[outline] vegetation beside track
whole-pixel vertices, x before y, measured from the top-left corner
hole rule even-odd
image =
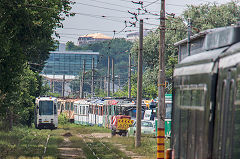
[[[58,129],[52,131],[50,130],[39,130],[34,128],[30,128],[21,126],[15,127],[10,131],[6,131],[0,130],[0,158],[12,157],[14,158],[23,157],[32,157],[41,158],[43,154],[48,135],[50,134],[50,138],[47,147],[46,153],[44,154],[44,158],[59,158],[61,155],[58,149],[62,145],[64,145],[64,138],[66,138],[65,134],[69,133],[71,135],[67,137],[70,141],[69,148],[79,148],[83,150],[85,157],[90,159],[98,157],[106,159],[117,158],[122,158],[126,159],[130,158],[115,145],[119,144],[126,148],[127,151],[131,151],[142,156],[146,156],[146,158],[156,158],[156,138],[148,136],[142,136],[142,144],[140,148],[135,148],[134,137],[124,137],[116,136],[112,138],[103,137],[97,138],[90,134],[96,133],[103,134],[110,134],[110,130],[103,128],[95,126],[84,126],[72,124],[66,124],[60,125]],[[166,140],[166,148],[169,147],[169,140]]]
[[[54,135],[50,130],[47,130],[41,131],[34,128],[31,128],[20,126],[16,127],[12,127],[14,128],[10,131],[0,130],[0,158],[11,158],[11,157],[15,158],[22,157],[22,158],[27,157],[37,157],[41,158],[43,155],[46,157],[47,156],[56,156],[57,154],[57,148],[59,144],[63,141],[63,137]],[[44,148],[47,140],[48,134],[51,134],[51,136],[48,143],[47,148],[46,154],[44,155]]]
[[[116,136],[110,139],[107,139],[107,141],[111,143],[120,144],[127,147],[125,148],[130,151],[134,152],[142,156],[146,156],[148,158],[157,158],[157,140],[155,137],[151,136],[143,135],[141,138],[141,146],[137,148],[135,148],[135,138],[133,137],[124,137]],[[169,148],[170,146],[170,139],[165,139],[165,150]]]

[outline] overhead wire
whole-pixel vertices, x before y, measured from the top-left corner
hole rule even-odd
[[[79,2],[76,2],[76,4],[80,4],[93,7],[104,9],[109,10],[116,11],[124,13],[125,13],[127,12],[117,9],[115,9],[106,7],[98,6],[90,4],[83,3]]]
[[[125,8],[126,10],[126,8],[131,9],[135,9],[135,8],[121,5],[117,4],[109,3],[110,2],[105,2],[97,0],[89,0],[87,1],[92,1],[99,2],[99,3],[111,5]]]

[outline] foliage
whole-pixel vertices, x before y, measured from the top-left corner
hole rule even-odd
[[[215,4],[217,3],[210,4],[210,3],[197,6],[190,5],[187,10],[184,11],[183,16],[184,19],[191,18],[192,24],[192,25],[195,29],[194,32],[196,33],[198,30],[201,31],[208,29],[216,28],[218,27],[229,26],[238,22],[240,17],[240,7],[237,0],[225,4],[219,5]]]
[[[67,50],[91,50],[95,52],[99,52],[99,56],[98,63],[97,67],[95,71],[95,77],[98,81],[95,88],[99,88],[100,78],[102,78],[107,75],[108,60],[108,56],[110,56],[110,68],[112,63],[112,59],[114,59],[115,69],[115,75],[120,75],[120,76],[122,80],[120,81],[125,81],[127,80],[128,60],[129,52],[131,48],[132,44],[131,42],[127,41],[124,39],[117,38],[115,39],[95,43],[83,46],[77,46],[72,42],[68,42],[66,46]],[[90,92],[90,88],[88,84],[84,87],[84,91]],[[75,90],[79,89],[79,82],[76,82],[75,88],[77,88],[73,90]],[[88,75],[86,74],[86,78],[92,77],[87,77]],[[90,70],[89,73],[91,72]]]
[[[213,4],[209,3],[197,6],[191,5],[187,7],[182,16],[172,18],[174,17],[167,16],[166,25],[167,31],[166,29],[165,42],[165,65],[166,79],[171,85],[172,81],[172,77],[174,66],[177,62],[177,49],[173,44],[187,37],[186,27],[185,23],[189,17],[191,18],[193,30],[193,34],[194,33],[208,29],[219,27],[228,26],[235,23],[239,20],[240,16],[240,8],[237,1],[232,1],[232,2],[225,4],[218,5],[214,3]],[[155,31],[150,33],[144,38],[143,43],[143,63],[144,67],[143,84],[143,97],[156,97],[157,93],[158,69],[159,63],[158,59],[159,53],[159,28]],[[133,44],[131,51],[133,55],[136,62],[137,59],[138,51],[138,41]],[[167,93],[171,93],[171,87],[166,89]],[[136,83],[133,83],[133,95],[134,94],[135,88]]]
[[[49,51],[54,49],[55,40],[51,37],[54,32],[54,28],[62,26],[61,21],[64,20],[65,16],[70,16],[69,10],[71,9],[71,2],[68,0],[51,0],[47,1],[37,0],[2,0],[0,4],[0,74],[0,119],[4,120],[8,119],[10,122],[9,126],[11,127],[13,119],[20,119],[18,121],[30,125],[29,123],[33,116],[33,98],[41,94],[41,81],[37,73],[32,72],[31,69],[36,72],[40,72],[44,64],[44,62],[48,57]],[[32,65],[30,69],[26,66],[28,64]]]
[[[67,115],[63,113],[59,115],[58,116],[58,123],[62,125],[68,124],[66,123],[68,122]]]
[[[0,131],[0,150],[1,148],[0,158],[5,158],[8,156],[14,156],[14,158],[18,158],[20,156],[30,156],[41,157],[43,152],[47,137],[49,131],[40,131],[36,129],[32,129],[25,127],[14,127],[12,131]]]

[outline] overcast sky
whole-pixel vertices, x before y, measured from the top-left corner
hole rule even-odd
[[[138,28],[133,27],[129,27],[125,28],[125,20],[128,26],[132,25],[128,21],[133,22],[136,20],[130,18],[134,16],[127,12],[138,13],[139,4],[135,4],[131,2],[133,0],[75,0],[76,4],[73,5],[71,12],[78,13],[73,17],[69,17],[63,22],[64,28],[62,29],[57,29],[57,33],[58,32],[62,38],[58,39],[61,43],[65,43],[68,41],[73,41],[76,45],[78,36],[95,33],[102,33],[108,36],[113,37],[114,33],[114,29],[116,32],[115,37],[126,37],[126,35],[135,31],[138,31]],[[173,13],[177,15],[180,15],[186,7],[186,5],[197,5],[211,2],[215,2],[219,4],[230,2],[232,0],[166,0],[166,13]],[[143,17],[144,23],[144,29],[152,29],[157,28],[159,21],[158,16],[151,15],[147,14],[149,15],[138,16],[139,19]],[[140,0],[143,1],[143,6],[147,6],[146,8],[148,12],[155,13],[160,13],[160,0]],[[144,13],[141,10],[140,13]],[[139,26],[139,23],[136,24]]]

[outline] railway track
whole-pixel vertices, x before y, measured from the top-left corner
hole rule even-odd
[[[110,148],[105,144],[104,143],[101,139],[101,138],[99,139],[94,136],[91,134],[88,136],[87,137],[92,140],[92,142],[99,143],[105,147],[110,153],[114,154],[115,157],[120,159],[121,157]],[[83,140],[83,141],[86,145],[88,148],[97,159],[102,159],[98,156],[99,154],[93,150],[88,142],[86,142],[85,138],[86,136],[84,136],[80,134],[78,134]]]

